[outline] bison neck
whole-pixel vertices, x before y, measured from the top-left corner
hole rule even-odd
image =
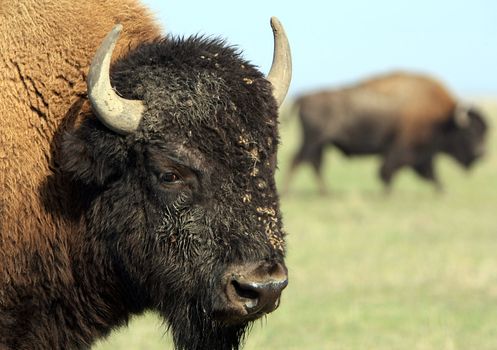
[[[102,39],[116,22],[122,23],[126,30],[116,48],[115,58],[121,56],[140,43],[154,39],[161,33],[149,13],[135,0],[81,1],[28,0],[24,1],[0,1],[0,169],[0,349],[78,349],[87,347],[97,337],[106,333],[114,326],[126,321],[125,297],[114,292],[120,289],[117,282],[107,278],[105,284],[98,285],[101,277],[93,264],[78,257],[78,244],[82,243],[83,232],[81,223],[77,217],[69,217],[66,212],[78,199],[67,193],[55,161],[58,152],[57,137],[73,115],[77,115],[86,94],[85,78],[91,59]]]
[[[18,253],[9,256],[10,266],[0,268],[0,331],[0,349],[88,349],[94,341],[108,334],[112,329],[125,324],[132,313],[141,313],[146,306],[135,299],[128,286],[124,287],[118,277],[120,273],[113,262],[109,260],[104,251],[94,250],[88,255],[88,242],[82,220],[71,219],[55,225],[54,229],[64,227],[64,234],[47,235],[41,232],[36,242],[21,242],[22,248],[18,247]]]

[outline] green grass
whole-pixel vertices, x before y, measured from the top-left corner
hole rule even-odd
[[[281,200],[288,237],[288,259],[290,282],[279,309],[265,320],[255,323],[246,343],[245,350],[266,349],[381,349],[438,350],[497,349],[497,153],[497,137],[490,132],[487,157],[468,174],[451,160],[442,156],[437,161],[438,173],[447,190],[443,195],[436,194],[431,186],[406,169],[396,178],[391,196],[383,196],[381,185],[377,178],[378,159],[372,158],[345,159],[332,149],[326,155],[326,178],[332,194],[327,197],[318,196],[312,170],[303,167],[292,182],[291,193]],[[172,349],[170,338],[156,316],[149,314],[133,320],[127,329],[121,330],[96,346],[97,350],[120,349]],[[297,123],[294,118],[282,125],[279,183],[283,179],[288,162],[300,139]],[[497,105],[488,102],[484,105],[494,125],[497,120]]]

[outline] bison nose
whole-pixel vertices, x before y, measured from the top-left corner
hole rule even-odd
[[[264,263],[257,266],[241,269],[232,273],[227,286],[227,298],[229,303],[231,303],[233,308],[241,310],[242,316],[250,318],[255,318],[267,313],[270,313],[278,307],[282,291],[288,284],[287,270],[285,266],[279,263],[273,264]]]
[[[232,284],[234,289],[245,309],[249,314],[268,313],[274,310],[278,306],[281,293],[288,283],[287,279],[279,281],[273,281],[260,283],[248,281],[242,278],[232,280]]]

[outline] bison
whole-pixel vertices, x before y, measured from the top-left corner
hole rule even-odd
[[[443,187],[434,173],[433,162],[436,153],[446,153],[468,169],[483,153],[487,125],[481,113],[473,107],[464,106],[455,99],[442,84],[425,75],[403,72],[394,72],[386,75],[379,76],[353,86],[335,90],[321,91],[304,95],[296,99],[295,105],[298,109],[303,133],[303,140],[291,164],[284,191],[288,190],[290,181],[297,167],[304,162],[309,162],[315,171],[321,193],[326,193],[326,187],[321,172],[324,147],[331,144],[347,156],[366,155],[380,155],[382,159],[380,177],[388,191],[395,173],[404,166],[412,167],[419,176],[432,182],[439,191]]]
[[[223,40],[197,36],[187,38],[163,37],[149,12],[134,0],[78,1],[23,0],[2,2],[0,15],[0,349],[85,349],[115,328],[126,324],[131,316],[151,309],[159,313],[171,330],[176,349],[238,349],[250,322],[276,309],[288,280],[285,262],[285,239],[274,178],[278,140],[277,111],[286,94],[291,76],[290,50],[283,28],[276,18],[271,19],[275,42],[273,64],[267,77]]]

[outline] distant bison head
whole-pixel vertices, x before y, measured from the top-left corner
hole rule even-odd
[[[462,165],[467,168],[471,167],[477,159],[481,157],[484,153],[485,136],[488,128],[482,113],[474,107],[471,107],[458,105],[454,113],[454,117],[449,122],[447,128],[447,136],[443,141],[443,150],[457,160]]]
[[[119,25],[107,36],[92,62],[88,80],[90,101],[97,119],[90,116],[77,128],[66,135],[63,145],[64,169],[82,186],[86,186],[90,199],[85,217],[90,244],[82,254],[94,254],[95,266],[110,256],[119,281],[127,292],[126,299],[137,310],[152,309],[160,311],[171,327],[176,345],[179,349],[236,349],[248,323],[278,307],[281,292],[287,284],[287,272],[284,262],[285,246],[278,200],[274,178],[278,140],[277,123],[278,106],[283,100],[289,85],[291,65],[288,43],[279,21],[272,19],[275,38],[275,55],[272,68],[267,79],[252,65],[241,58],[238,52],[220,41],[196,37],[185,39],[167,39],[144,45],[113,65],[109,80],[110,57],[120,31]]]

